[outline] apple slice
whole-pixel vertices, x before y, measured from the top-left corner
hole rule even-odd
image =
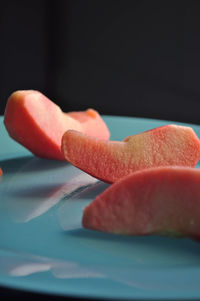
[[[200,239],[200,169],[185,167],[170,167],[162,167],[152,168],[136,172],[128,176],[113,184],[102,193],[89,205],[84,210],[82,223],[85,228],[118,234],[139,235],[145,235],[156,234],[178,236],[185,236],[197,239]]]
[[[82,132],[93,137],[94,137],[105,140],[109,140],[110,137],[110,133],[105,123],[97,111],[93,109],[87,109],[86,111],[82,112],[72,112],[66,113],[67,115],[80,122],[82,127]]]
[[[192,128],[183,126],[171,125],[168,125],[156,128],[152,130],[125,138],[122,142],[114,141],[104,141],[73,130],[70,130],[65,133],[62,139],[62,150],[65,157],[70,163],[95,177],[106,182],[111,183],[116,181],[138,170],[160,166],[171,166],[173,165],[195,167],[200,157],[200,141]]]
[[[0,169],[0,176],[4,175],[3,174],[3,172],[1,168]]]
[[[37,156],[52,159],[65,160],[65,159],[61,150],[61,140],[64,133],[69,129],[73,129],[87,133],[87,124],[92,124],[93,131],[88,131],[88,133],[104,139],[109,139],[109,132],[104,122],[98,113],[91,109],[81,112],[70,114],[72,115],[63,112],[58,105],[57,105],[41,93],[33,90],[28,90],[24,91],[15,91],[9,98],[6,107],[4,121],[5,126],[10,136]],[[72,117],[76,114],[76,118]]]

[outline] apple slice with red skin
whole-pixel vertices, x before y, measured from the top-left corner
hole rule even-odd
[[[3,172],[1,168],[0,169],[0,176],[4,175],[3,174]]]
[[[82,221],[83,227],[90,229],[117,234],[138,235],[144,235],[157,234],[177,236],[185,236],[200,240],[200,169],[185,167],[178,167],[172,166],[170,167],[162,167],[152,168],[136,172],[111,185],[92,202],[85,208]]]
[[[10,136],[15,140],[31,151],[34,154],[40,157],[51,159],[65,160],[65,159],[61,150],[61,140],[64,133],[69,129],[73,129],[94,135],[102,139],[109,139],[109,131],[106,125],[96,110],[91,109],[81,112],[74,112],[71,114],[64,113],[58,105],[57,105],[40,92],[32,90],[15,91],[8,99],[5,112],[4,121],[5,126]],[[87,124],[92,125],[92,130],[88,131]]]
[[[135,135],[126,138],[122,141],[106,141],[87,136],[87,135],[74,130],[70,130],[65,133],[62,139],[62,150],[65,157],[70,163],[84,171],[101,180],[110,183],[112,183],[136,171],[148,168],[163,166],[171,166],[173,165],[195,167],[200,157],[200,141],[192,128],[183,126],[171,125],[166,125]]]

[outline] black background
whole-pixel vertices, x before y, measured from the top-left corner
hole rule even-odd
[[[186,1],[172,1],[86,0],[29,1],[21,0],[15,0],[0,1],[0,114],[4,114],[7,98],[13,91],[21,89],[36,89],[42,92],[59,105],[64,111],[81,110],[91,107],[98,110],[102,114],[120,115],[155,118],[181,121],[200,124],[200,1],[196,0]],[[10,300],[11,296],[20,297],[24,296],[30,300],[44,298],[45,296],[18,292],[1,288],[0,293],[4,300]],[[55,300],[54,296],[46,296],[45,300]]]
[[[101,0],[43,1],[13,1],[9,0],[0,2],[0,113],[3,114],[8,96],[15,90],[22,89],[38,89],[59,105],[64,111],[81,110],[91,107],[95,108],[102,114],[147,117],[200,123],[200,5],[200,1],[157,1]]]

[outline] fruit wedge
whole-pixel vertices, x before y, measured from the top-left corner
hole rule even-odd
[[[65,157],[70,163],[95,177],[106,182],[111,183],[116,181],[138,170],[160,166],[171,166],[173,165],[195,167],[200,157],[200,141],[192,128],[183,126],[171,125],[168,125],[156,128],[152,130],[125,138],[122,142],[114,141],[104,141],[87,135],[74,130],[70,130],[65,133],[62,140],[62,150]]]
[[[65,159],[61,150],[61,140],[64,133],[69,129],[73,129],[93,135],[102,139],[109,139],[109,132],[106,125],[100,116],[96,111],[91,109],[81,112],[69,114],[63,112],[58,105],[57,105],[41,93],[33,90],[15,91],[9,98],[6,107],[4,121],[5,126],[10,136],[15,140],[31,151],[34,154],[40,157],[52,159],[65,160]],[[92,129],[88,129],[88,125],[91,125]]]
[[[0,176],[4,175],[3,174],[3,172],[1,168],[0,169]]]
[[[136,172],[124,178],[110,186],[102,193],[89,205],[84,210],[82,223],[85,228],[118,234],[139,235],[147,235],[154,234],[178,236],[185,236],[200,240],[200,169],[185,167],[157,167]]]
[[[82,127],[82,132],[93,137],[95,137],[99,139],[108,140],[109,140],[110,136],[110,133],[105,123],[97,111],[93,109],[87,109],[86,111],[82,112],[72,112],[66,113],[67,115],[80,122]]]

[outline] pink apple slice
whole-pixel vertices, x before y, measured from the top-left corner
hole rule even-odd
[[[200,240],[200,169],[185,167],[159,167],[157,168],[152,168],[136,172],[128,176],[113,184],[102,193],[89,205],[85,208],[82,221],[84,227],[89,229],[102,231],[117,234],[140,235],[160,234],[165,235],[186,236]]]
[[[148,168],[163,166],[170,166],[174,165],[179,166],[184,166],[195,167],[200,157],[200,142],[192,127],[173,125],[174,124],[156,128],[149,131],[128,137],[121,142],[115,141],[107,141],[98,139],[79,132],[74,130],[70,130],[65,133],[62,139],[62,144],[61,148],[66,159],[75,166],[97,178],[106,182],[111,183],[116,181],[136,171]]]
[[[109,139],[109,131],[105,123],[99,114],[94,109],[89,109],[85,111],[69,113],[64,113],[61,108],[43,94],[38,91],[30,90],[23,90],[12,93],[7,102],[4,119],[5,126],[10,136],[16,141],[28,149],[37,156],[50,159],[65,160],[65,159],[61,150],[61,140],[63,135],[67,130],[72,129],[90,134],[103,139]]]

